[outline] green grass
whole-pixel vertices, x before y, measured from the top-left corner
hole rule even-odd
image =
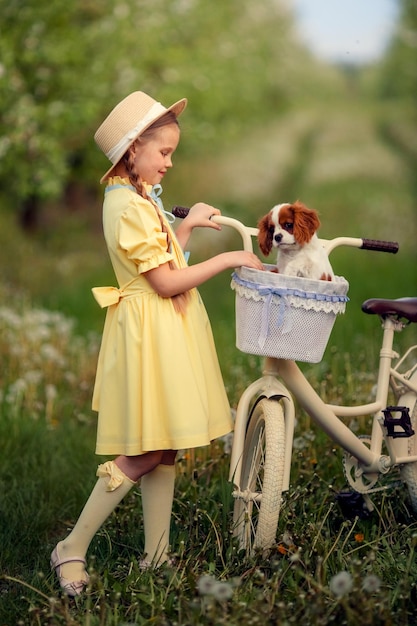
[[[417,525],[410,513],[407,495],[403,488],[375,495],[375,510],[368,519],[344,519],[336,495],[345,488],[340,452],[304,413],[298,413],[290,489],[284,500],[276,545],[270,557],[243,558],[232,537],[232,498],[228,475],[229,456],[219,441],[209,448],[187,452],[179,461],[172,527],[172,543],[177,565],[157,572],[140,572],[137,565],[143,546],[139,487],[134,489],[93,540],[89,554],[91,589],[84,598],[74,601],[61,596],[48,566],[49,554],[58,539],[73,525],[95,481],[95,420],[89,406],[99,337],[77,329],[67,317],[35,306],[30,299],[5,290],[0,339],[2,356],[0,438],[4,443],[0,463],[2,497],[0,501],[1,593],[0,624],[106,625],[137,624],[251,624],[278,623],[413,624],[415,599]],[[366,402],[373,382],[367,373],[376,365],[378,320],[352,312],[370,326],[363,331],[349,324],[350,311],[336,322],[335,331],[322,364],[303,367],[327,401]],[[232,405],[260,369],[261,359],[238,352],[234,346],[233,293],[229,289],[230,276],[221,276],[203,289],[213,323],[228,392]],[[354,587],[338,598],[329,585],[339,572],[346,572]],[[214,595],[203,594],[206,575],[223,584]],[[386,285],[386,277],[376,272],[380,290]],[[78,284],[81,291],[89,279],[84,275]],[[359,263],[355,271],[360,278],[363,270]],[[347,251],[360,259],[363,252]]]

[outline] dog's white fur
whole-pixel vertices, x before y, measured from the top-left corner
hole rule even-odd
[[[315,233],[320,225],[317,212],[298,201],[292,204],[286,203],[276,205],[258,222],[258,240],[261,251],[267,257],[273,248],[278,249],[277,266],[277,271],[283,274],[329,281],[334,279],[334,274],[326,252]]]

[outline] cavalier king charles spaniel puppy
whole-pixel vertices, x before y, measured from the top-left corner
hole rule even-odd
[[[334,274],[327,255],[316,234],[320,224],[317,212],[307,207],[299,201],[291,204],[287,203],[280,204],[272,208],[258,223],[258,242],[263,255],[268,256],[273,248],[278,248],[277,272],[288,275],[330,281],[334,279]]]

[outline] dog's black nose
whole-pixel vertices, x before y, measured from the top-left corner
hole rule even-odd
[[[282,239],[282,234],[277,234],[274,236],[274,240],[278,243],[280,243]]]

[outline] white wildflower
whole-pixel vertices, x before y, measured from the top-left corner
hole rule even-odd
[[[224,442],[224,453],[229,455],[232,449],[233,439],[233,432],[231,432],[222,437],[221,436],[221,440]]]
[[[20,328],[22,325],[22,321],[20,316],[13,310],[7,307],[0,307],[0,320],[5,322],[9,327],[14,328]]]
[[[197,587],[200,595],[208,595],[214,597],[217,601],[222,602],[230,599],[233,595],[233,585],[227,582],[218,581],[213,577],[209,575],[204,575],[198,580]]]
[[[329,586],[331,591],[336,597],[341,597],[348,594],[352,589],[353,585],[353,581],[352,577],[350,573],[346,571],[342,571],[331,578]]]
[[[295,437],[293,440],[293,449],[296,450],[303,450],[305,447],[306,449],[307,444],[305,440],[302,436],[298,436],[300,437]]]
[[[365,591],[370,593],[374,593],[379,591],[381,586],[381,582],[379,578],[375,575],[374,574],[370,574],[365,577],[363,581],[362,588]]]
[[[221,602],[228,600],[233,596],[233,590],[232,585],[226,582],[215,582],[211,593],[215,599]]]
[[[292,563],[299,563],[297,562],[301,561],[301,550],[299,547],[296,552],[292,553],[289,558],[289,561]]]
[[[51,362],[62,365],[65,362],[61,354],[57,348],[51,344],[45,344],[41,346],[40,352],[43,358]]]
[[[24,373],[24,378],[28,384],[36,385],[39,384],[42,379],[43,375],[41,371],[39,370],[29,370]]]
[[[58,394],[56,386],[52,384],[47,384],[45,387],[45,393],[47,401],[53,402],[52,401],[56,398]]]
[[[315,437],[315,433],[311,430],[307,430],[300,436],[294,438],[293,441],[293,448],[297,450],[302,450],[309,447],[310,442],[314,441]]]
[[[8,390],[7,396],[6,398],[7,402],[12,403],[18,398],[23,396],[27,389],[27,382],[23,378],[19,378],[11,384]]]
[[[216,583],[216,580],[212,577],[208,575],[202,575],[198,581],[197,586],[198,590],[201,595],[211,595],[214,587]]]

